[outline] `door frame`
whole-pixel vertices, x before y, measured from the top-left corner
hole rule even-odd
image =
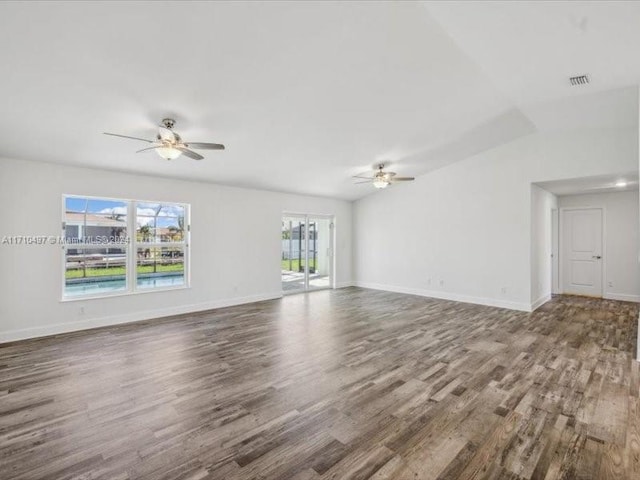
[[[288,217],[298,218],[304,220],[305,242],[304,240],[305,256],[305,264],[304,288],[299,290],[283,291],[283,295],[289,295],[303,293],[320,290],[335,289],[336,280],[335,243],[336,230],[335,225],[335,215],[331,214],[322,214],[304,213],[288,211],[281,212],[281,218]],[[329,261],[329,285],[326,287],[310,287],[309,282],[309,219],[325,219],[330,221],[329,248],[331,252],[331,257]]]
[[[560,210],[556,207],[551,209],[551,289],[551,294],[557,294],[561,293],[560,282]]]
[[[564,246],[564,211],[583,210],[601,210],[602,218],[601,234],[602,238],[601,289],[600,298],[604,298],[605,294],[606,285],[605,281],[607,268],[606,264],[608,255],[606,253],[606,208],[602,205],[593,205],[595,206],[565,207],[559,207],[559,249],[558,254],[559,272],[558,289],[560,294],[564,294],[564,264],[563,260]]]

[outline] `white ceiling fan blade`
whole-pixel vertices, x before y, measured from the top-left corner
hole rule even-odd
[[[136,151],[136,153],[140,153],[145,151],[157,149],[158,148],[163,146],[161,145],[153,145],[155,146],[145,148],[140,150]]]
[[[371,180],[375,177],[369,176],[371,175],[361,174],[357,174],[359,175],[355,175],[351,178],[356,178],[367,179]]]
[[[172,148],[174,148],[180,151],[186,156],[195,160],[201,160],[205,158],[201,155],[183,146],[176,146]]]
[[[407,181],[411,181],[415,180],[415,177],[394,177],[389,180],[392,182],[398,182]]]
[[[123,138],[136,140],[143,141],[149,143],[154,143],[152,142],[154,141],[141,138],[130,136],[118,134],[113,133],[103,132],[103,134],[111,136],[119,137]]]
[[[190,148],[200,149],[217,150],[224,150],[225,146],[222,144],[211,143],[195,142],[189,142],[184,145]]]
[[[369,184],[373,182],[373,179],[369,179],[371,180],[365,181],[354,182],[354,184]]]

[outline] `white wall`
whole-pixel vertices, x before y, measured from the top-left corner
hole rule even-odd
[[[571,131],[527,136],[422,176],[410,184],[401,184],[373,194],[354,203],[354,265],[356,282],[362,286],[527,310],[532,308],[531,269],[531,183],[543,181],[632,171],[638,168],[638,130],[634,129]]]
[[[0,224],[0,238],[6,235],[60,235],[62,193],[71,194],[184,202],[192,205],[192,285],[190,289],[60,303],[61,281],[61,250],[59,246],[0,246],[0,341],[23,338],[191,311],[279,296],[281,291],[279,265],[281,242],[280,217],[283,210],[336,215],[337,286],[344,286],[357,279],[358,285],[526,310],[537,300],[532,278],[544,278],[543,267],[533,268],[544,255],[533,248],[532,240],[538,233],[532,225],[532,182],[633,171],[638,165],[638,131],[634,130],[596,130],[530,135],[420,177],[414,182],[379,191],[353,204],[343,201],[261,191],[16,160],[0,159],[0,197],[3,207]]]
[[[189,289],[68,302],[61,302],[61,246],[23,246],[0,245],[0,340],[4,341],[198,310],[280,296],[281,214],[286,211],[336,215],[336,286],[348,285],[352,282],[351,237],[351,202],[166,179],[16,160],[0,159],[0,201],[2,205],[0,239],[7,235],[61,235],[61,194],[71,194],[191,203],[191,285]]]
[[[603,285],[603,296],[606,298],[631,301],[640,301],[640,268],[638,261],[639,232],[640,228],[639,196],[637,191],[631,192],[605,193],[599,194],[562,196],[558,197],[558,204],[559,208],[578,207],[601,207],[604,211],[604,237],[605,247],[603,263],[604,270]]]
[[[552,210],[558,208],[557,197],[553,194],[535,185],[531,185],[531,295],[532,309],[536,308],[550,299],[552,290],[552,260],[551,256],[552,250],[552,230],[551,226]]]

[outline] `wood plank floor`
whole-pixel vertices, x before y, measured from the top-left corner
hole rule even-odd
[[[356,288],[307,294],[192,315],[0,345],[0,479],[93,479],[466,479],[640,479],[640,368],[634,357],[638,310],[636,304],[571,297],[557,297],[533,314]]]

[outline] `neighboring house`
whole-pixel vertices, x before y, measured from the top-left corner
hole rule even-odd
[[[118,238],[124,238],[126,235],[127,224],[125,219],[120,219],[109,216],[93,214],[86,214],[82,212],[77,212],[67,211],[65,217],[65,240],[69,243],[99,243],[116,242]],[[95,250],[94,253],[107,253],[108,249]],[[69,253],[78,253],[70,250]]]
[[[158,238],[158,241],[163,242],[180,241],[182,238],[182,234],[181,230],[174,228],[159,227],[155,230]]]
[[[301,258],[304,256],[305,249],[304,236],[304,225],[298,225],[296,226],[292,226],[291,230],[287,229],[282,231],[282,260]],[[310,255],[317,251],[316,247],[317,245],[318,233],[314,227],[309,229],[309,239]]]

